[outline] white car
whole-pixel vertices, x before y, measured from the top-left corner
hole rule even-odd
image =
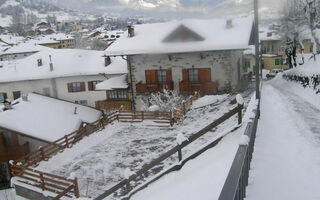
[[[270,71],[266,76],[267,78],[271,78],[276,76],[278,73],[283,72],[283,69],[274,69]]]

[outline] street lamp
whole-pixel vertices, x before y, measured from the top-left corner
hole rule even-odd
[[[254,24],[255,46],[255,69],[256,89],[256,99],[260,99],[260,90],[259,92],[260,85],[259,68],[259,33],[258,29],[259,30],[258,10],[258,0],[254,0]]]

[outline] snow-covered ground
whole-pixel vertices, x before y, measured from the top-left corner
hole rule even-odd
[[[315,94],[310,88],[304,89],[301,85],[283,80],[280,75],[273,80],[266,82],[262,90],[261,111],[261,118],[259,122],[255,147],[251,167],[246,200],[299,200],[303,199],[314,200],[320,199],[320,192],[319,188],[320,182],[320,159],[319,155],[320,151],[320,95]]]
[[[202,104],[195,102],[196,107],[189,111],[183,124],[172,127],[164,127],[152,126],[147,122],[133,124],[116,122],[112,125],[108,125],[105,130],[94,134],[89,137],[84,139],[70,149],[68,149],[46,162],[41,162],[37,169],[66,177],[74,176],[78,177],[80,190],[82,196],[95,197],[117,183],[124,178],[124,172],[127,167],[132,171],[136,171],[142,168],[142,166],[176,145],[176,136],[182,132],[187,137],[209,124],[235,106],[229,103],[236,97],[227,95],[222,96],[207,96],[199,100]],[[235,116],[230,119],[191,145],[183,151],[183,155],[190,153],[218,134],[223,132],[237,123],[237,117]],[[151,173],[155,173],[177,161],[176,156],[167,160]],[[231,144],[235,136],[230,136],[231,140],[226,142],[226,146]],[[249,92],[245,96],[245,100],[249,101]]]

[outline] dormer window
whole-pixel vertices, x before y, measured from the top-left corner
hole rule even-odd
[[[105,56],[105,66],[107,66],[111,64],[111,59],[108,55],[106,58]]]
[[[37,59],[37,61],[38,67],[42,66],[42,59]]]

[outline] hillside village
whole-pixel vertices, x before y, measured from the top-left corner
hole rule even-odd
[[[311,28],[304,24],[298,38],[290,42],[280,21],[257,24],[253,15],[232,17],[224,16],[219,18],[166,20],[154,18],[143,18],[139,16],[123,18],[110,15],[94,15],[60,7],[56,4],[44,2],[9,0],[0,3],[0,200],[5,199],[133,199],[137,200],[184,199],[215,199],[219,200],[244,199],[251,200],[262,199],[317,199],[320,194],[314,189],[320,179],[318,152],[320,97],[319,39],[320,31],[318,25]],[[305,184],[306,190],[298,189],[301,184]],[[297,181],[291,178],[297,174]]]

